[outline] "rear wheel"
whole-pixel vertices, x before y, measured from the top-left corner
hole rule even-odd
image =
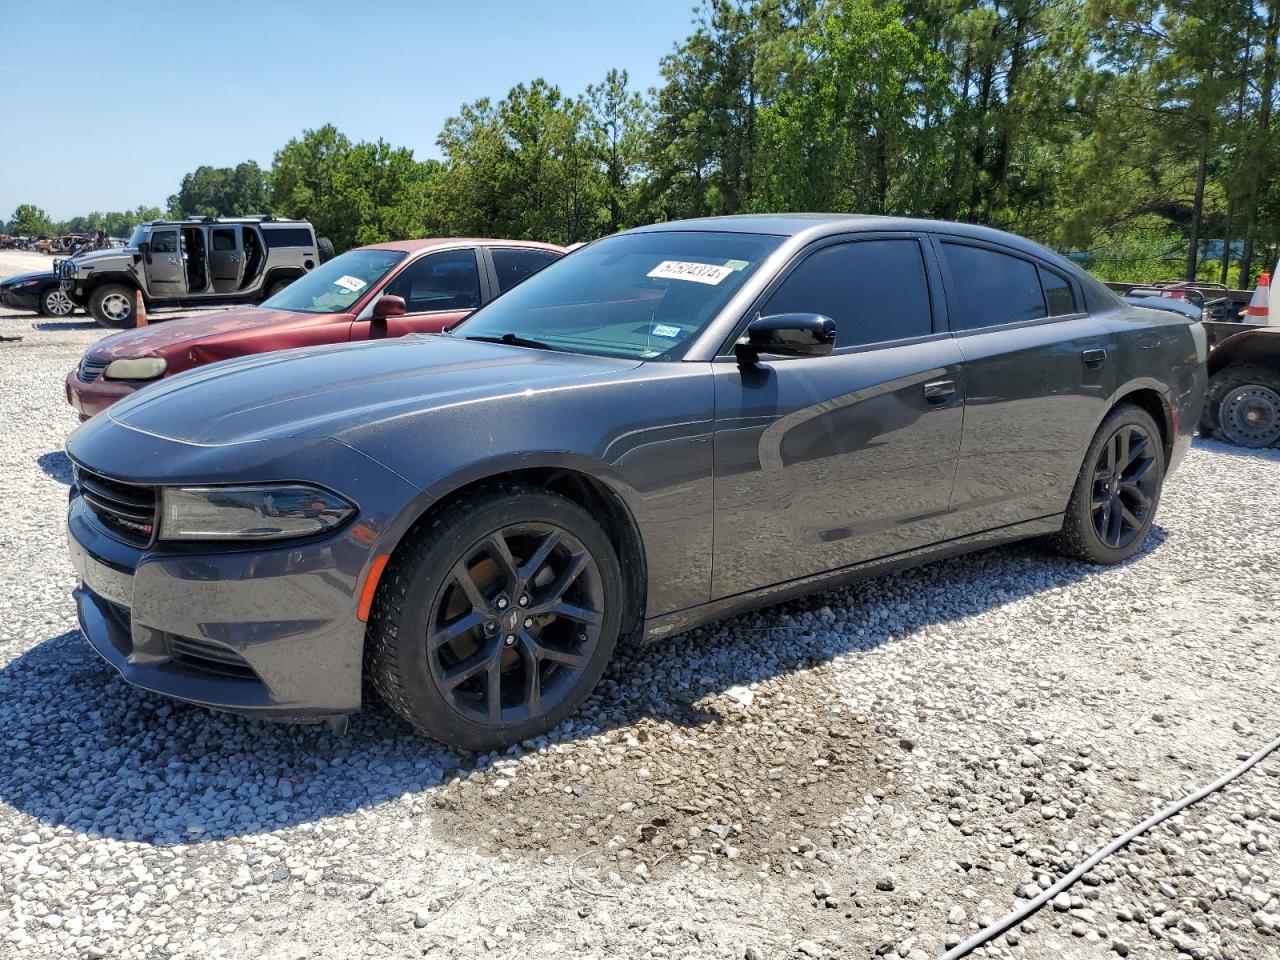
[[[599,524],[579,505],[557,494],[514,483],[486,488],[454,504],[398,549],[382,578],[368,632],[369,673],[380,696],[413,726],[446,744],[473,750],[497,749],[549,731],[578,707],[596,685],[617,643],[623,602],[621,573],[614,548]]]
[[[136,291],[120,284],[106,284],[95,289],[89,298],[88,306],[90,314],[99,325],[114,328],[125,328],[134,326],[136,322]]]
[[[49,287],[40,295],[39,308],[41,314],[47,317],[60,318],[71,315],[75,309],[75,305],[69,296],[58,284]]]
[[[1067,508],[1062,531],[1050,539],[1055,548],[1068,555],[1099,564],[1120,563],[1139,552],[1151,528],[1160,497],[1164,473],[1164,453],[1160,432],[1148,412],[1134,405],[1122,405],[1108,415],[1091,443]]]
[[[1280,373],[1271,368],[1254,364],[1232,364],[1217,372],[1211,379],[1205,404],[1206,410],[1205,418],[1216,435],[1233,444],[1250,448],[1268,447],[1280,440]]]
[[[291,280],[285,279],[273,281],[267,289],[264,299],[269,299],[283,290],[290,284]]]

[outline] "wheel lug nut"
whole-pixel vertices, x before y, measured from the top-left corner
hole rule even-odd
[[[504,610],[509,606],[509,601],[504,597],[500,597],[497,601],[497,606],[499,610]]]
[[[520,595],[518,602],[521,607],[528,606],[530,601],[528,595]]]
[[[515,639],[515,635],[507,635],[504,642],[506,646],[510,646],[514,645]]]
[[[533,626],[533,622],[532,618],[525,618],[523,624],[525,628],[529,628]]]

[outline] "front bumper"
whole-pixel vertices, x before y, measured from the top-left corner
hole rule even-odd
[[[89,382],[80,379],[75,369],[66,376],[65,386],[67,401],[84,420],[100,413],[112,404],[130,395],[148,383],[161,381],[108,381],[101,377]]]
[[[74,490],[68,514],[69,553],[82,584],[74,592],[80,626],[91,646],[130,684],[205,707],[303,722],[356,711],[361,705],[361,664],[365,626],[356,618],[358,583],[368,550],[347,532],[326,539],[244,551],[198,553],[132,546],[111,535]]]
[[[14,287],[0,288],[0,306],[12,309],[34,312],[38,312],[40,288],[36,287],[21,289]]]

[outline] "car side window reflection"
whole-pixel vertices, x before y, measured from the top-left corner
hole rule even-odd
[[[924,336],[932,334],[932,318],[928,288],[920,242],[913,239],[877,239],[842,243],[822,248],[806,257],[773,293],[760,313],[767,315],[796,312],[815,313],[830,317],[836,322],[837,347],[857,346]]]
[[[948,295],[951,330],[959,331],[1040,319],[1050,315],[1047,309],[1038,269],[1031,261],[986,248],[944,241],[941,245],[951,274]]]
[[[480,305],[479,275],[474,250],[467,249],[442,252],[421,257],[406,267],[388,285],[384,293],[402,297],[406,302],[406,312],[411,314],[438,311],[474,309]]]
[[[177,232],[173,230],[166,230],[162,231],[153,231],[150,242],[150,248],[153,253],[174,253],[178,252],[177,237]]]

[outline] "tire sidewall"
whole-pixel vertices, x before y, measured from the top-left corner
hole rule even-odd
[[[547,732],[577,709],[598,683],[616,647],[622,619],[624,592],[621,571],[611,541],[590,515],[576,504],[555,494],[530,490],[507,500],[488,505],[449,522],[416,569],[410,568],[410,557],[394,558],[386,580],[402,579],[403,597],[398,623],[385,616],[382,603],[377,605],[373,628],[392,631],[396,659],[401,668],[400,694],[425,731],[448,743],[476,751],[499,748]],[[494,727],[478,723],[459,713],[437,688],[431,674],[425,642],[430,613],[441,592],[447,587],[447,572],[488,534],[504,527],[523,523],[549,523],[565,529],[583,544],[596,562],[604,589],[605,609],[600,638],[591,662],[555,708],[542,715],[509,727]]]
[[[1135,406],[1126,406],[1118,410],[1107,419],[1098,430],[1087,452],[1071,507],[1078,514],[1073,519],[1082,533],[1085,548],[1090,560],[1104,564],[1116,564],[1124,561],[1141,551],[1150,533],[1162,497],[1166,464],[1161,432],[1151,416],[1144,410]],[[1112,548],[1101,540],[1094,526],[1091,507],[1093,476],[1099,454],[1118,428],[1125,425],[1141,426],[1153,440],[1158,480],[1151,506],[1141,532],[1126,547]]]
[[[99,325],[112,329],[128,329],[136,325],[137,307],[135,302],[128,317],[120,320],[107,317],[102,311],[102,303],[105,298],[114,293],[119,293],[132,300],[136,296],[135,292],[119,284],[108,283],[94,290],[89,299],[89,313]]]

